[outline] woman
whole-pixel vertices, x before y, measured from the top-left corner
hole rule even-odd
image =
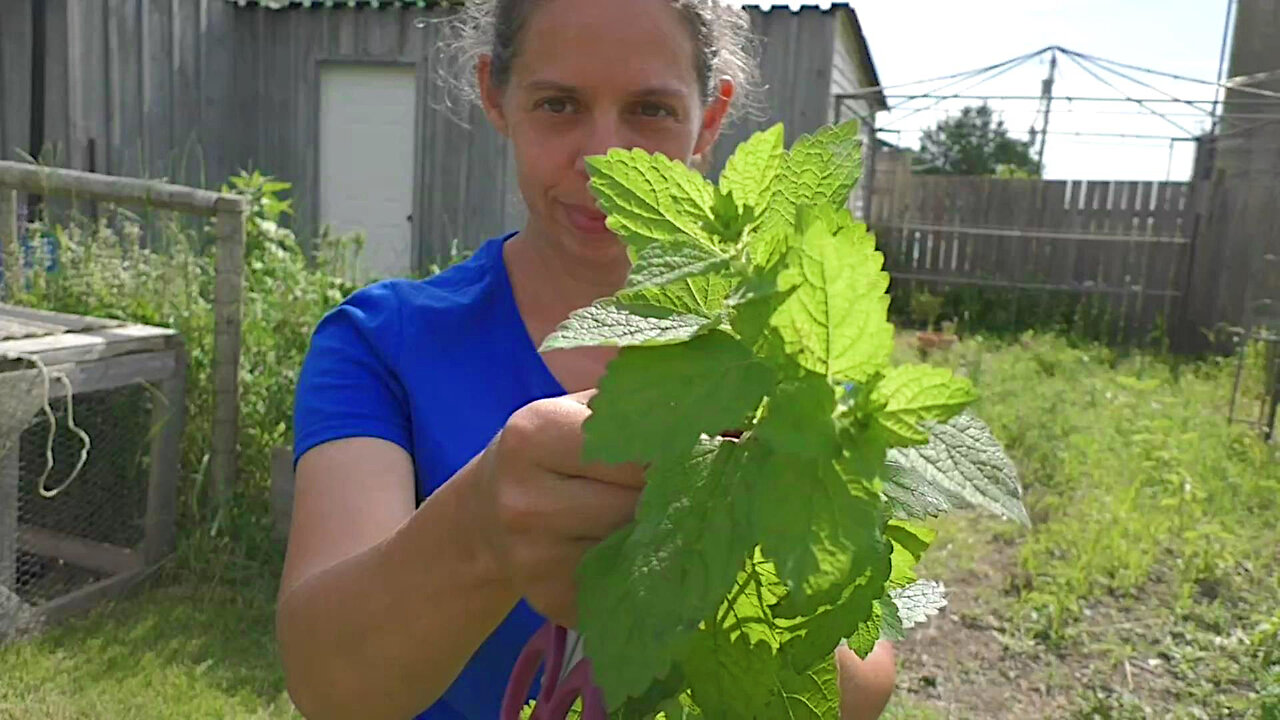
[[[737,91],[751,83],[748,24],[743,13],[714,0],[491,0],[467,4],[458,47],[472,50],[477,93],[489,120],[513,145],[529,221],[518,233],[488,241],[467,262],[424,282],[388,281],[361,290],[327,316],[316,330],[298,387],[295,424],[296,494],[290,542],[279,597],[278,636],[290,695],[308,718],[409,718],[493,720],[509,673],[524,643],[546,619],[572,627],[576,611],[573,573],[584,551],[630,521],[644,480],[639,467],[583,466],[579,460],[586,401],[614,352],[578,350],[539,355],[537,346],[569,313],[623,287],[629,259],[588,192],[584,158],[617,147],[639,147],[688,162],[711,149]],[[883,645],[864,663],[845,648],[838,652],[845,718],[876,718],[887,701],[894,678],[892,649]]]

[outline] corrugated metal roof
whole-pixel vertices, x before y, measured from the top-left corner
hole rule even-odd
[[[272,9],[299,8],[368,7],[372,8],[409,6],[407,7],[427,8],[442,4],[441,0],[226,0],[241,7],[254,6]]]
[[[829,11],[834,7],[849,7],[849,0],[813,0],[809,1],[789,0],[724,0],[729,4],[744,7],[758,9],[768,12],[774,9],[790,9],[793,13],[806,9],[818,9],[824,12]]]
[[[396,7],[405,6],[425,8],[443,4],[446,0],[226,0],[241,7],[258,6],[276,9],[295,7],[307,8],[358,7]],[[789,9],[793,12],[813,8],[826,12],[833,7],[848,7],[848,0],[813,0],[809,1],[789,0],[724,0],[729,4],[762,10],[767,12],[773,9]]]

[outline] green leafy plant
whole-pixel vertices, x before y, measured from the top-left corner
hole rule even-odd
[[[647,480],[634,521],[587,554],[580,569],[580,629],[598,683],[615,717],[648,717],[661,708],[674,717],[836,717],[839,700],[832,654],[842,640],[864,658],[881,637],[896,638],[945,604],[941,585],[916,578],[913,569],[933,537],[917,520],[960,506],[977,505],[1026,524],[1014,469],[986,426],[963,410],[977,398],[971,383],[947,370],[920,365],[890,366],[894,329],[887,316],[889,279],[871,233],[844,208],[861,169],[857,123],[846,123],[800,138],[788,153],[780,125],[757,134],[737,149],[716,186],[679,162],[638,150],[614,150],[588,161],[592,189],[616,234],[628,245],[634,263],[625,289],[571,315],[543,345],[544,350],[606,345],[622,349],[601,382],[584,429],[586,461],[647,463]]]

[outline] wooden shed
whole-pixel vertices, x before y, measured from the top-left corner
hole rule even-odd
[[[415,273],[448,251],[455,241],[465,248],[520,225],[525,217],[508,148],[476,109],[465,126],[440,109],[442,95],[431,62],[441,19],[452,10],[419,0],[5,0],[0,25],[0,158],[18,160],[25,152],[61,166],[208,186],[217,184],[239,168],[251,166],[293,183],[298,234],[305,239],[325,223],[337,230],[362,229],[369,235],[363,265],[376,275]],[[788,140],[853,112],[868,120],[886,106],[879,92],[839,103],[834,99],[879,84],[855,10],[829,0],[823,3],[750,3],[755,29],[762,38],[768,117],[729,127],[711,163],[716,173],[727,151],[754,130],[780,120],[787,124]]]

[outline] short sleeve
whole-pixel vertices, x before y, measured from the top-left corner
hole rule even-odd
[[[335,440],[356,437],[373,437],[393,442],[412,454],[412,435],[408,398],[398,371],[403,341],[401,303],[390,281],[367,287],[355,293],[324,317],[314,330],[296,389],[294,412],[294,463],[313,447]]]

